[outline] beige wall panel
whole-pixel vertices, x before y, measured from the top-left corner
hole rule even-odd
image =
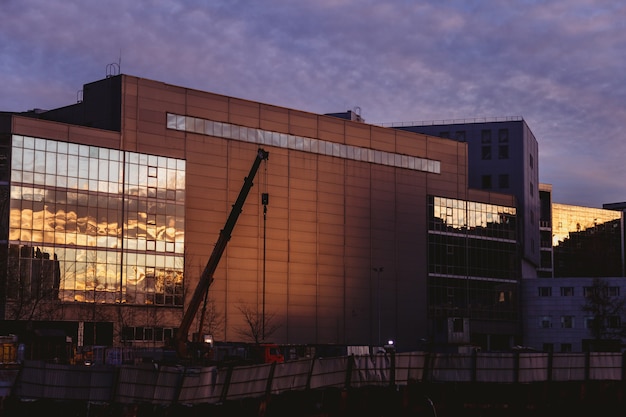
[[[257,272],[262,273],[259,269],[260,253],[254,249],[250,248],[244,248],[234,245],[228,245],[227,252],[229,265],[239,270],[247,270],[255,272],[255,280]]]
[[[345,242],[345,233],[343,225],[339,226],[335,226],[327,224],[322,224],[318,227],[319,231],[318,240],[320,248],[331,245],[337,246],[336,250],[340,253],[342,253]]]
[[[371,141],[371,129],[370,125],[363,123],[345,121],[345,132],[346,136],[349,136],[355,138],[362,138],[360,139]]]
[[[201,109],[206,112],[205,114],[207,119],[214,120],[207,116],[215,113],[228,113],[228,108],[229,98],[218,94],[213,94],[202,92],[204,91],[187,90],[187,94],[185,98],[185,103],[188,107]],[[189,116],[204,117],[203,115],[190,113]]]
[[[317,260],[316,253],[314,252],[310,252],[295,250],[292,249],[289,253],[288,260],[295,263],[302,263],[313,262]]]
[[[440,196],[452,198],[463,198],[465,193],[463,189],[460,185],[453,182],[443,181],[439,178],[434,178],[436,179],[429,180],[427,186],[427,194]]]
[[[59,140],[67,141],[68,139],[69,130],[68,126],[63,124],[16,116],[13,116],[12,121],[13,125],[12,130],[14,133],[26,136],[36,137]]]
[[[163,121],[165,114],[159,112],[143,110],[140,110],[139,118],[137,122],[137,130],[142,133],[146,133],[158,135],[165,136],[165,125]]]
[[[317,230],[317,224],[305,221],[289,221],[289,229],[290,239],[300,241],[310,241],[315,239],[315,234]]]
[[[97,146],[112,148],[118,148],[120,144],[120,135],[119,133],[81,127],[71,126],[68,131],[68,137],[69,141],[82,143]]]
[[[228,121],[229,99],[228,97],[215,94],[211,94],[192,90],[188,90],[186,97],[187,115],[219,121]]]
[[[244,216],[243,214],[238,218],[245,220],[241,222],[238,221],[235,226],[233,232],[233,242],[237,242],[237,244],[246,247],[260,248],[262,233],[261,226],[256,222],[256,218],[252,221],[245,222],[247,217],[253,217],[251,216]]]
[[[289,131],[289,111],[285,108],[261,105],[260,110],[261,115],[260,118],[260,128],[268,131],[288,133]]]
[[[344,134],[345,130],[345,121],[334,117],[320,116],[318,120],[318,131],[319,139],[324,140],[331,141],[337,143],[346,143]]]
[[[318,222],[321,224],[328,224],[337,226],[345,224],[344,223],[344,217],[342,213],[337,215],[335,214],[326,213],[322,212],[318,212]]]
[[[289,284],[295,283],[294,279],[302,283],[305,278],[309,283],[314,284],[316,275],[315,264],[315,260],[311,260],[305,263],[300,263],[290,262],[289,267]]]
[[[397,131],[396,134],[396,146],[399,153],[407,154],[412,156],[425,157],[427,153],[428,140],[426,135],[409,132]]]
[[[184,158],[184,151],[181,149],[177,149],[171,146],[164,136],[145,133],[140,133],[138,136],[138,141],[136,151],[142,153],[157,155],[168,155],[172,157]]]
[[[293,135],[311,138],[316,138],[318,134],[317,125],[317,116],[312,114],[294,111],[289,112],[290,129],[289,133]]]
[[[312,210],[290,210],[284,214],[288,214],[290,222],[296,221],[313,222],[317,221],[317,213]]]
[[[156,81],[144,79],[137,79],[137,94],[140,98],[144,99],[168,102],[172,102],[180,104],[184,102],[185,98],[185,93],[188,89]],[[128,93],[132,95],[133,93],[132,88],[126,83],[128,87]]]
[[[291,188],[289,197],[289,207],[292,209],[314,210],[316,206],[317,195],[316,191],[317,183],[314,181],[309,181],[300,180],[296,181],[291,181]]]
[[[312,171],[302,170],[295,168],[290,170],[292,177],[290,178],[289,185],[290,191],[289,196],[291,200],[310,200],[316,198],[316,192],[318,184],[315,179],[315,175]]]
[[[176,104],[176,108],[168,101],[161,98],[152,98],[143,96],[139,96],[136,101],[137,108],[139,111],[139,115],[142,111],[157,112],[161,114],[164,119],[165,117],[165,112],[175,112],[178,110],[184,110],[184,106],[182,102]],[[130,101],[125,103],[126,109],[134,104],[132,101]],[[133,115],[132,113],[127,116],[132,117]],[[181,97],[185,97],[182,94]]]
[[[317,203],[318,212],[320,213],[327,214],[333,216],[339,216],[341,217],[338,221],[343,224],[344,218],[344,205],[338,202],[334,201],[325,201],[321,195]],[[336,224],[336,221],[332,222]]]
[[[335,182],[339,179],[343,181],[345,173],[345,164],[344,160],[334,158],[326,157],[320,157],[318,163],[319,177],[320,181],[329,182]]]
[[[397,152],[396,143],[396,135],[394,130],[388,129],[379,129],[371,128],[371,143],[372,148],[381,150],[389,152]]]
[[[271,212],[269,208],[268,210],[266,226],[266,232],[268,237],[275,238],[283,238],[286,234],[288,227],[288,222],[287,211],[282,209],[277,209],[272,207]],[[282,212],[286,213],[283,215],[279,214]]]
[[[233,124],[255,128],[260,126],[259,118],[260,110],[260,104],[251,102],[249,101],[232,98],[230,100],[230,113],[229,122]]]
[[[262,102],[260,105],[260,113],[261,119],[267,122],[277,123],[285,126],[286,127],[289,123],[289,116],[290,110],[286,108],[264,104]],[[283,131],[287,132],[287,128]]]
[[[467,151],[467,143],[463,143],[452,140],[449,140],[427,136],[427,142],[428,158],[438,160],[446,159],[447,160],[451,159],[457,161],[460,156],[463,160],[463,155],[466,155]]]
[[[327,265],[336,270],[336,274],[343,276],[343,257],[344,245],[328,245],[320,245],[320,250],[318,258],[318,267],[321,267],[323,265]]]
[[[300,152],[292,152],[289,159],[289,168],[288,173],[290,181],[288,186],[293,187],[298,185],[298,181],[311,182],[316,182],[317,180],[319,168],[318,167],[318,156]]]
[[[317,137],[321,140],[337,143],[343,143],[345,142],[345,138],[343,134],[341,134],[329,132],[321,131],[320,129],[319,133],[319,137]]]

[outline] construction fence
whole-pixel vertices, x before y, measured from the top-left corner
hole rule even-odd
[[[26,361],[13,369],[3,369],[0,375],[3,379],[0,394],[26,400],[48,399],[55,400],[131,404],[175,405],[217,404],[228,401],[282,394],[289,391],[300,391],[333,388],[345,389],[372,386],[400,386],[423,382],[468,382],[527,383],[551,381],[625,380],[625,356],[621,353],[497,353],[445,354],[421,352],[411,352],[325,358],[311,358],[261,365],[220,367],[214,366],[202,367],[163,365],[156,363],[117,366],[101,365],[90,366],[47,363],[42,361]]]

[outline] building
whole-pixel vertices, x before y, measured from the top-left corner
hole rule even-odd
[[[208,301],[213,316],[194,321],[192,333],[212,335],[215,340],[244,340],[251,330],[243,312],[259,314],[275,330],[265,339],[288,344],[326,343],[356,345],[380,345],[392,338],[400,349],[415,349],[425,341],[505,348],[520,339],[518,288],[520,276],[517,203],[513,195],[469,187],[467,143],[295,110],[209,93],[126,75],[116,75],[84,85],[80,102],[58,109],[0,115],[0,188],[4,194],[0,235],[0,307],[4,330],[43,326],[62,328],[76,346],[119,344],[138,346],[162,346],[174,335],[219,234],[260,148],[270,153],[259,170],[210,287]]]
[[[522,286],[524,325],[524,346],[548,352],[580,352],[593,350],[606,351],[621,351],[623,342],[620,337],[604,336],[598,342],[592,330],[596,317],[591,313],[583,309],[593,291],[601,290],[606,298],[616,300],[622,299],[626,290],[624,279],[619,277],[601,278],[603,284],[599,285],[590,277],[577,277],[573,278],[538,278],[523,281]],[[622,310],[618,313],[614,312],[598,317],[606,327],[606,332],[618,335],[626,319],[626,312]]]
[[[493,119],[456,120],[447,122],[424,122],[393,124],[393,128],[453,139],[468,144],[468,183],[471,188],[494,191],[514,195],[517,200],[518,218],[520,222],[520,239],[523,259],[522,266],[522,277],[527,278],[537,277],[537,268],[541,265],[540,237],[540,209],[538,153],[538,142],[524,119],[520,117],[511,118]]]
[[[525,345],[546,351],[575,352],[593,350],[620,349],[620,337],[615,337],[610,344],[598,345],[591,333],[594,317],[582,308],[592,293],[590,289],[595,286],[594,279],[598,278],[607,283],[606,295],[618,299],[624,295],[624,230],[623,213],[618,205],[603,205],[610,208],[595,208],[554,203],[551,200],[551,185],[541,184],[542,212],[541,216],[542,250],[542,264],[539,273],[542,278],[523,280],[522,297]],[[626,318],[626,311],[616,311],[604,319],[608,328],[618,330]]]

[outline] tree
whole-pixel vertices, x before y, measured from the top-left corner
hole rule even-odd
[[[598,278],[594,278],[592,286],[586,294],[586,301],[582,308],[585,313],[591,314],[592,318],[590,329],[591,335],[594,341],[599,341],[616,340],[622,338],[626,333],[621,323],[621,318],[624,313],[626,304],[626,299],[620,297],[611,293],[608,281]]]
[[[251,340],[256,344],[264,341],[275,333],[280,327],[276,322],[274,313],[266,313],[264,314],[257,309],[259,308],[254,308],[244,303],[240,303],[236,308],[240,311],[244,318],[245,326],[234,330],[242,337]]]

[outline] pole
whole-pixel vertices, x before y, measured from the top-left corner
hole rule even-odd
[[[267,208],[269,195],[266,193],[262,193],[263,213],[263,270],[262,309],[262,340],[265,341],[265,327],[266,321],[265,317],[266,299],[266,228]]]
[[[377,272],[377,311],[378,333],[378,344],[380,347],[381,343],[381,304],[380,281],[380,275],[383,270],[384,270],[384,267],[376,267],[372,269]]]

